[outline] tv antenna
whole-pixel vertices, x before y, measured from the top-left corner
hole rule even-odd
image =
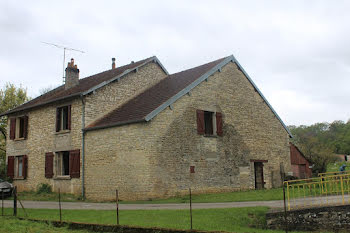
[[[45,42],[41,42],[48,45],[54,46],[60,49],[63,49],[63,77],[62,75],[63,79],[63,83],[65,83],[65,58],[66,50],[74,51],[82,53],[86,53],[84,51],[72,48],[71,48],[64,46],[51,43]]]

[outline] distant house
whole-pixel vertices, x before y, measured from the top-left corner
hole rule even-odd
[[[337,159],[338,160],[339,160],[343,162],[349,162],[350,158],[350,155],[340,154],[336,154],[334,155]]]
[[[291,165],[293,173],[293,176],[303,179],[304,178],[310,178],[312,175],[312,171],[310,167],[312,165],[311,162],[306,159],[304,155],[299,149],[300,148],[296,147],[293,143],[290,143],[290,155]]]
[[[237,60],[232,55],[187,70],[170,75],[157,58],[153,57],[119,67],[112,63],[112,69],[79,80],[79,70],[72,59],[67,68],[65,84],[18,107],[0,115],[8,117],[7,160],[7,175],[12,178],[19,191],[36,189],[39,183],[49,183],[55,191],[80,194],[90,199],[111,200],[115,197],[115,189],[120,190],[120,199],[129,200],[167,197],[187,192],[190,186],[197,192],[222,192],[243,189],[260,189],[281,186],[281,170],[291,172],[289,140],[291,133]]]

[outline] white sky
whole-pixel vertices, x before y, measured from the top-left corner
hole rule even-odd
[[[86,1],[34,1],[0,0],[0,87],[9,82],[26,87],[31,98],[39,95],[40,90],[47,87],[55,87],[62,83],[63,50],[43,44],[42,41],[58,44],[87,51],[83,54],[68,51],[66,62],[73,56],[80,70],[80,77],[85,77],[111,68],[111,57],[116,57],[118,66],[156,55],[171,74],[192,67],[232,54],[237,58],[286,124],[307,125],[318,122],[341,120],[347,121],[350,117],[350,45],[350,1],[295,0],[275,1],[188,1]]]

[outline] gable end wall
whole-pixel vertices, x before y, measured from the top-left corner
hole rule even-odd
[[[162,198],[188,192],[190,186],[195,193],[206,192],[219,192],[254,188],[254,163],[250,160],[269,160],[264,165],[264,177],[267,188],[275,187],[281,184],[280,167],[286,172],[291,170],[290,163],[289,136],[277,118],[234,63],[228,63],[221,72],[217,72],[192,90],[190,95],[183,96],[173,104],[172,109],[168,108],[161,112],[149,122],[126,125],[88,132],[86,136],[86,193],[88,198],[97,199],[113,199],[117,187],[123,200],[134,199]],[[206,137],[197,134],[196,117],[196,109],[223,113],[223,137]],[[195,173],[190,173],[190,166],[195,166]]]

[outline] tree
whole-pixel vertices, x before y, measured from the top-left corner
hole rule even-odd
[[[21,86],[17,88],[15,85],[8,83],[1,89],[0,90],[0,113],[3,113],[20,105],[29,100],[28,96],[27,95],[27,90]],[[6,141],[7,133],[6,135],[7,121],[7,117],[0,117],[0,178],[5,178],[5,173],[6,167],[5,169],[6,160],[5,162],[6,154]]]
[[[325,172],[328,164],[336,160],[335,154],[350,154],[350,120],[346,123],[342,121],[335,121],[331,123],[317,123],[310,126],[290,126],[290,129],[294,137],[292,140],[303,152],[306,157],[314,163],[313,172],[316,173],[321,172]]]

